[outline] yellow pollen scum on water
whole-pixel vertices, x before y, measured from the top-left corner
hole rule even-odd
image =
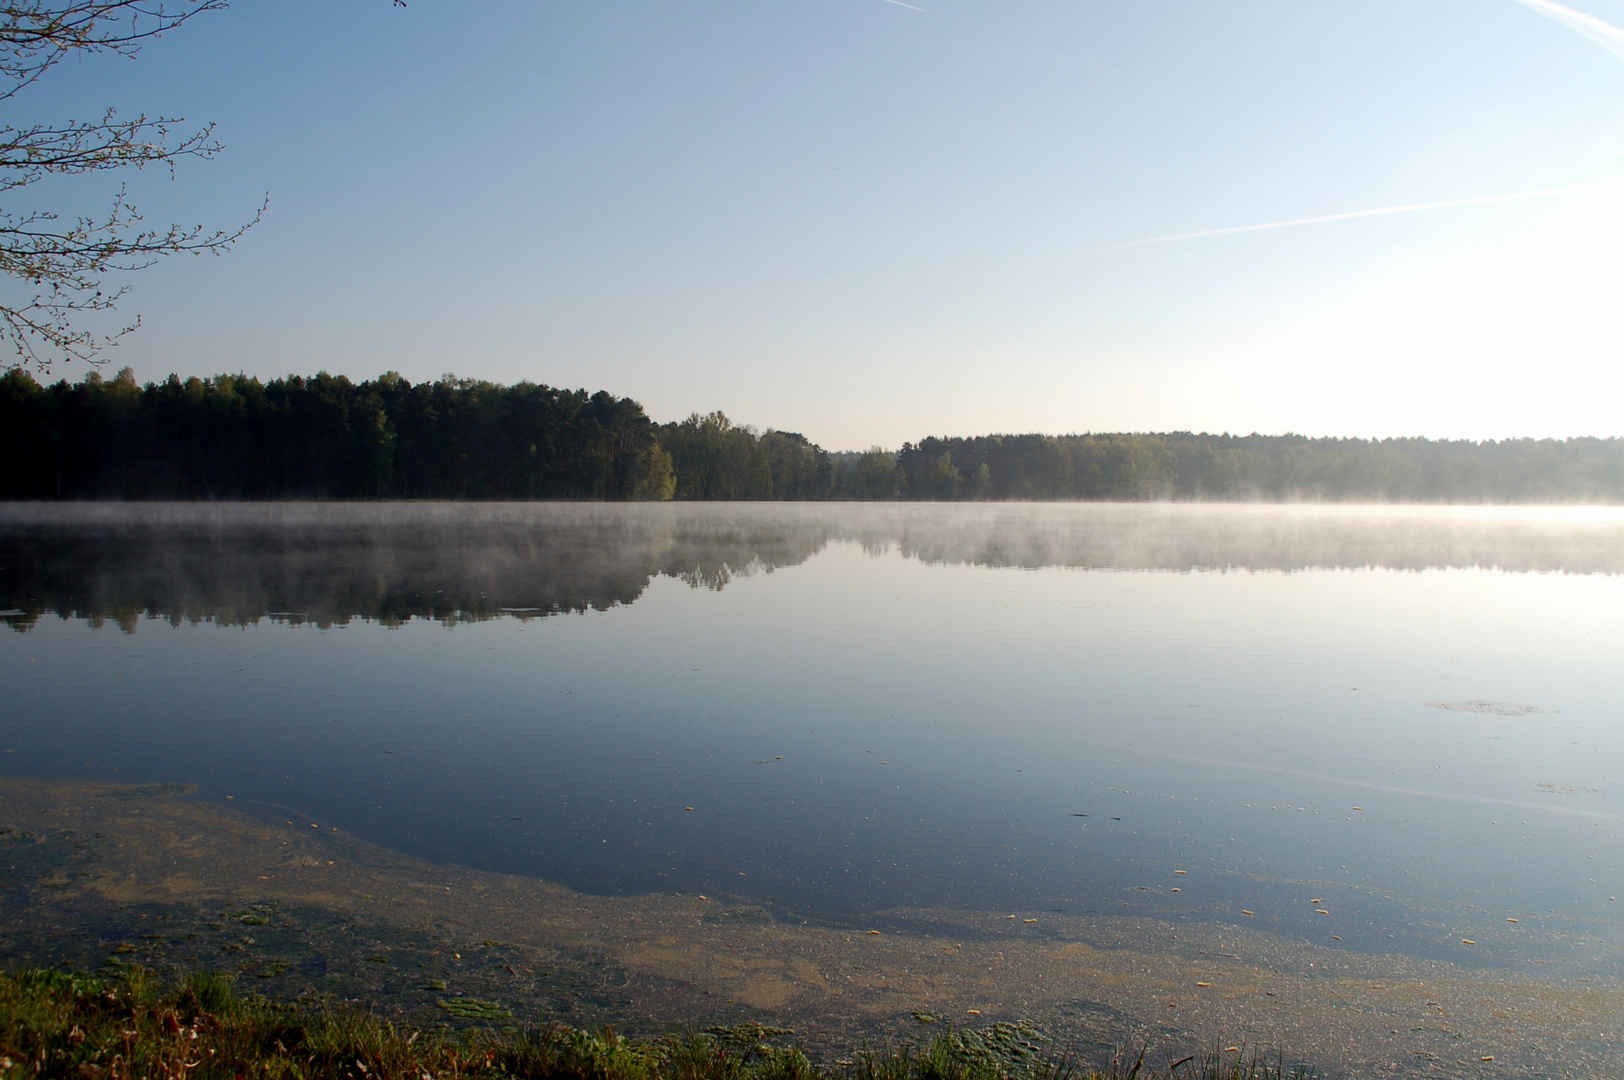
[[[976,910],[904,909],[868,913],[886,932],[794,920],[746,897],[715,895],[594,896],[533,878],[430,863],[351,836],[284,824],[241,800],[209,802],[181,785],[130,785],[2,780],[0,834],[16,850],[61,853],[26,896],[30,921],[50,927],[53,944],[25,941],[14,913],[0,947],[5,964],[72,962],[99,968],[111,954],[156,968],[193,946],[269,993],[290,996],[348,986],[390,990],[381,1011],[434,1017],[438,995],[465,993],[498,1001],[516,1016],[556,1015],[562,1001],[574,1002],[564,1022],[597,1018],[630,1031],[748,1019],[795,1029],[814,1048],[922,1034],[915,1014],[962,1016],[972,1023],[1025,1019],[1075,1045],[1133,1045],[1147,1038],[1211,1047],[1242,1036],[1344,1075],[1383,1075],[1389,1063],[1494,1059],[1500,1068],[1570,1068],[1575,1076],[1608,1074],[1617,1017],[1624,1014],[1624,979],[1596,978],[1583,983],[1526,972],[1473,968],[1401,954],[1369,955],[1227,924],[1056,914],[1037,920]],[[98,918],[172,929],[112,943],[93,924]],[[1204,992],[1169,1009],[1174,993],[1193,984]]]

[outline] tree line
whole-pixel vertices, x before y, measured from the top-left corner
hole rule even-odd
[[[1270,500],[1505,503],[1624,502],[1624,440],[1616,438],[1518,439],[1482,442],[1417,438],[1372,439],[1169,433],[989,436],[972,438],[930,438],[904,446],[897,456],[897,495],[917,499]]]
[[[523,382],[509,385],[451,377],[414,384],[394,372],[358,383],[326,373],[264,380],[239,374],[138,384],[130,370],[44,384],[20,368],[0,375],[0,499],[224,499],[947,500],[1041,500],[1277,499],[1466,502],[1624,502],[1624,440],[1590,438],[1485,442],[1409,439],[1371,440],[1252,435],[1162,434],[1002,435],[924,439],[893,452],[830,453],[799,434],[734,424],[721,411],[658,425],[630,398]]]

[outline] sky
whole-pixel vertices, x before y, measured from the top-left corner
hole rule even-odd
[[[175,258],[135,276],[121,310],[144,324],[107,356],[139,376],[315,373],[525,380],[632,396],[659,422],[721,408],[736,422],[801,432],[829,449],[858,449],[947,434],[1174,430],[1470,438],[1624,434],[1624,0],[1272,0],[800,0],[650,2],[534,0],[239,0],[150,44],[137,59],[76,58],[9,103],[4,123],[98,116],[105,107],[217,123],[220,158],[127,178],[148,220],[232,227],[269,197],[266,217],[224,258]],[[96,210],[116,187],[106,176],[34,190],[35,205]],[[58,364],[52,376],[83,377],[79,363]]]

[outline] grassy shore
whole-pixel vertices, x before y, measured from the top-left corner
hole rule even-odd
[[[339,1011],[239,994],[228,977],[199,973],[165,986],[137,967],[113,980],[42,969],[0,976],[0,1078],[62,1077],[77,1080],[299,1080],[437,1080],[441,1078],[533,1078],[537,1080],[1124,1080],[1159,1077],[1181,1080],[1278,1080],[1306,1074],[1259,1056],[1219,1050],[1154,1069],[1134,1054],[1100,1072],[1042,1053],[1013,1023],[940,1035],[925,1045],[855,1051],[849,1061],[818,1065],[788,1041],[793,1033],[756,1024],[680,1032],[636,1041],[607,1030],[589,1032],[558,1025],[427,1029],[395,1024],[358,1009]],[[446,1010],[453,1016],[478,1017],[480,1003],[453,998]]]

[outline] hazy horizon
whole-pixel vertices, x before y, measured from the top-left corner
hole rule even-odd
[[[1365,434],[1350,431],[1314,433],[1295,430],[1121,429],[1091,428],[1058,430],[992,430],[970,431],[921,430],[890,445],[872,442],[835,447],[818,444],[831,455],[859,455],[877,448],[889,453],[928,438],[961,439],[1040,437],[1067,438],[1120,435],[1143,436],[1193,436],[1199,438],[1327,439],[1372,442],[1413,440],[1500,443],[1555,439],[1561,441],[1592,439],[1617,440],[1624,435],[1575,432],[1565,435],[1535,435],[1512,433],[1500,436],[1433,436],[1412,432]],[[279,378],[301,377],[307,379],[320,374],[341,375],[357,383],[374,380],[386,374],[401,374],[392,370],[373,374],[332,371],[321,371],[266,374],[246,371],[190,372],[181,377],[208,379],[226,375],[253,378],[264,382]],[[728,414],[731,423],[760,432],[775,431],[787,432],[793,430],[768,419]],[[635,393],[616,387],[549,385],[545,379],[520,380],[591,394],[601,390],[645,404]],[[60,367],[49,373],[30,373],[43,384],[66,378],[71,382],[82,380],[91,369],[88,365],[68,370]],[[676,423],[717,410],[696,409],[682,415],[649,415],[656,425]],[[171,374],[140,376],[142,383],[162,383]],[[120,374],[103,365],[94,372],[104,379]],[[413,383],[435,382],[436,378],[426,378]],[[477,377],[445,373],[460,379]]]

